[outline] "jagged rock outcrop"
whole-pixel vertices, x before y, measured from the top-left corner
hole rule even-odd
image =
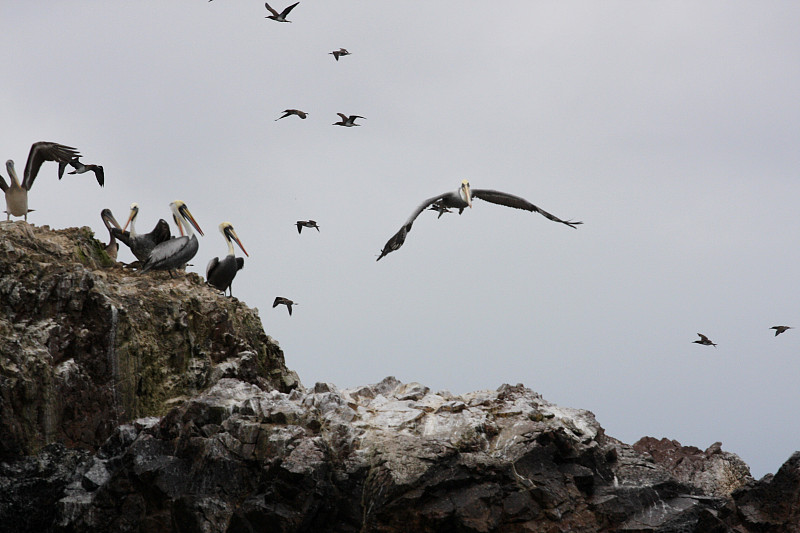
[[[377,384],[344,390],[322,382],[307,390],[284,365],[282,352],[263,331],[257,313],[205,286],[196,275],[138,274],[109,262],[87,228],[52,231],[19,223],[0,223],[0,522],[8,532],[343,532],[720,532],[800,531],[800,453],[794,455],[775,475],[753,482],[745,463],[716,443],[704,451],[668,440],[645,438],[631,446],[606,435],[591,412],[555,406],[521,384],[456,396],[388,378]]]

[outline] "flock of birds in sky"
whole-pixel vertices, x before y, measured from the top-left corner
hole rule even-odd
[[[117,240],[128,246],[138,261],[128,266],[137,266],[142,273],[152,270],[166,270],[170,272],[183,268],[197,253],[199,245],[194,229],[202,236],[203,232],[184,202],[177,200],[169,204],[180,236],[172,237],[169,224],[161,218],[151,232],[142,234],[136,231],[135,224],[139,209],[136,203],[132,203],[127,223],[121,227],[109,209],[101,211],[101,218],[111,237],[105,251],[116,261],[118,247]],[[10,184],[0,175],[0,187],[5,194],[7,221],[11,216],[23,217],[26,222],[28,213],[33,210],[28,207],[28,194],[43,163],[50,160],[58,163],[58,178],[61,179],[68,165],[74,169],[69,174],[93,172],[100,186],[104,185],[104,168],[99,165],[81,163],[81,156],[75,148],[52,142],[37,142],[32,145],[21,181],[19,180],[12,159],[6,163]],[[430,210],[438,213],[437,218],[458,209],[459,216],[477,198],[495,204],[538,213],[550,220],[576,229],[582,222],[561,219],[518,196],[490,189],[473,189],[465,178],[458,189],[428,198],[418,205],[401,227],[386,243],[377,258],[379,260],[403,245],[414,222],[423,211]],[[228,254],[221,259],[215,256],[207,265],[206,274],[207,283],[226,294],[232,295],[232,282],[237,273],[244,265],[244,258],[235,256],[234,241],[245,255],[249,256],[230,222],[222,222],[218,227],[228,246]],[[266,18],[279,22],[292,22],[286,19],[299,1],[278,12],[265,2],[265,6],[270,14]],[[345,127],[362,126],[355,121],[366,117],[337,113],[341,120],[332,124]],[[276,121],[293,115],[305,120],[309,113],[296,109],[286,109]],[[285,297],[277,296],[272,306],[285,305],[290,316],[295,302]],[[296,221],[298,234],[304,227],[321,230],[316,220]],[[703,334],[698,332],[699,339],[691,342],[703,345],[718,346]],[[344,48],[329,52],[338,63],[340,57],[352,54]],[[788,326],[773,326],[776,336],[792,328]]]

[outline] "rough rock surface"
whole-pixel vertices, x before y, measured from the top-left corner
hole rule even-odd
[[[109,262],[87,228],[58,231],[17,223],[0,225],[0,525],[8,532],[451,532],[800,532],[800,453],[794,455],[776,474],[755,482],[742,460],[715,444],[704,451],[665,439],[643,438],[633,447],[607,436],[590,411],[558,407],[520,384],[458,396],[388,377],[378,384],[344,390],[322,382],[306,390],[286,367],[280,349],[266,336],[255,311],[206,287],[196,275],[138,275]]]

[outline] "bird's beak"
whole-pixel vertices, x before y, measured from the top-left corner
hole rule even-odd
[[[194,218],[191,213],[188,209],[185,204],[179,206],[179,211],[183,217],[185,219],[190,222],[195,229],[199,232],[201,236],[205,235]]]
[[[466,198],[466,201],[469,207],[472,208],[472,201],[470,188],[469,184],[465,183],[461,185]]]
[[[127,228],[130,223],[139,211],[136,209],[131,209],[130,213],[125,225],[122,229],[123,231],[127,230]]]
[[[182,224],[181,223],[175,215],[173,213],[173,219],[179,231],[181,236],[185,236]]]
[[[113,215],[110,210],[106,209],[105,208],[101,214],[101,216],[104,220],[108,220],[115,228],[120,229],[120,226]]]
[[[231,238],[237,243],[240,248],[245,254],[245,255],[249,257],[248,253],[243,246],[237,235],[235,231],[232,227],[227,227],[226,230]]]

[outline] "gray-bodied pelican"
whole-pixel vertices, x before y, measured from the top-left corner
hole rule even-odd
[[[319,233],[320,229],[315,220],[309,220],[307,221],[297,221],[296,224],[298,232],[299,233],[301,233],[303,227],[314,228],[316,228]]]
[[[171,235],[168,223],[164,219],[160,219],[153,230],[149,233],[143,234],[138,234],[135,229],[135,224],[139,211],[139,205],[135,202],[131,204],[129,217],[125,225],[122,229],[114,229],[110,230],[115,237],[128,247],[137,259],[142,264],[149,258],[150,254],[155,246],[170,239]],[[131,230],[125,232],[129,225]],[[176,218],[176,222],[180,230],[180,226]]]
[[[287,109],[283,111],[284,115],[274,120],[276,121],[289,116],[294,115],[298,116],[301,119],[307,119],[308,113],[301,110],[295,109]]]
[[[423,210],[432,205],[439,205],[436,210],[450,208],[457,209],[460,215],[466,207],[472,207],[472,198],[479,198],[488,202],[538,213],[553,221],[561,223],[573,228],[582,223],[578,221],[565,221],[541,209],[522,198],[506,193],[493,190],[479,189],[471,189],[469,182],[465,179],[456,191],[444,193],[433,197],[426,200],[419,205],[397,233],[391,237],[382,250],[377,260],[401,247],[415,220]]]
[[[712,342],[708,337],[698,332],[698,335],[701,339],[697,340],[691,342],[696,343],[703,345],[712,345],[716,347],[717,345],[718,344]]]
[[[74,148],[52,142],[36,142],[31,147],[23,174],[23,179],[21,183],[16,173],[13,160],[8,160],[5,165],[9,175],[10,185],[0,176],[0,188],[5,193],[7,220],[10,220],[10,216],[23,217],[27,222],[27,213],[34,210],[28,208],[28,193],[42,165],[46,161],[68,162],[80,156]]]
[[[352,54],[347,50],[343,48],[341,48],[337,51],[333,51],[329,53],[329,55],[333,55],[336,61],[338,62],[339,57],[348,55]]]
[[[108,229],[110,237],[109,244],[105,247],[105,251],[113,261],[116,261],[118,253],[119,245],[112,230],[121,230],[120,226],[113,215],[110,209],[103,209],[101,212],[101,218],[106,228]]]
[[[365,117],[356,115],[352,115],[348,116],[342,113],[337,113],[338,116],[341,117],[341,120],[332,124],[347,127],[361,126],[361,124],[356,124],[355,121],[357,118],[365,119]]]
[[[104,186],[104,168],[100,165],[81,163],[78,157],[73,160],[68,162],[59,162],[59,171],[58,175],[60,180],[62,177],[65,169],[68,164],[72,166],[75,170],[69,172],[70,175],[81,174],[90,171],[94,172],[96,180],[101,187]]]
[[[292,313],[292,305],[300,305],[287,298],[278,296],[275,299],[272,307],[274,308],[281,304],[286,305],[288,312],[291,317]]]
[[[172,212],[185,231],[186,235],[159,243],[152,250],[142,268],[142,272],[153,270],[171,270],[182,266],[195,256],[199,247],[197,238],[193,231],[192,226],[203,236],[203,232],[183,201],[177,200],[169,204]]]
[[[281,12],[279,14],[274,8],[270,7],[268,3],[265,3],[265,8],[272,14],[264,18],[268,18],[279,22],[292,22],[286,19],[289,14],[293,8],[299,4],[299,2],[297,2],[287,7]]]
[[[782,333],[783,333],[789,329],[793,329],[793,327],[787,326],[774,326],[769,329],[773,329],[777,331],[775,331],[775,336],[777,336]]]
[[[228,246],[228,254],[221,261],[218,256],[210,260],[207,266],[206,275],[207,282],[224,293],[230,289],[230,294],[232,298],[232,282],[238,271],[242,269],[244,264],[244,259],[240,257],[235,257],[235,251],[233,245],[234,240],[244,253],[249,257],[230,222],[224,222],[219,225],[219,229],[226,241]]]

